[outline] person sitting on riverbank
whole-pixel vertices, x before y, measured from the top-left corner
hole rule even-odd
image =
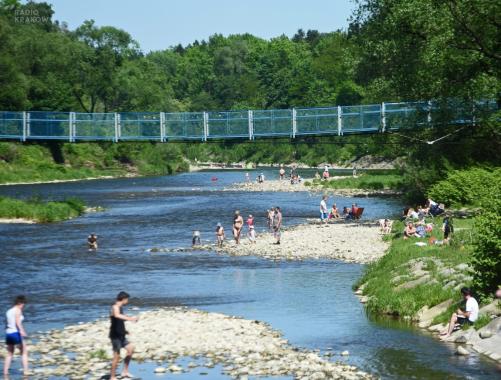
[[[445,205],[442,203],[439,204],[435,202],[431,199],[428,199],[426,207],[422,210],[426,210],[428,214],[429,215],[436,216],[440,215],[445,212]]]
[[[98,249],[97,236],[96,234],[92,233],[88,236],[87,242],[89,251],[96,250]]]
[[[201,245],[200,235],[200,231],[196,230],[194,230],[192,236],[192,247],[196,246],[197,245]]]
[[[452,333],[452,332],[460,329],[464,326],[468,327],[474,324],[474,323],[478,318],[479,311],[479,307],[478,303],[472,295],[472,291],[468,288],[464,287],[460,290],[463,298],[466,302],[465,310],[458,308],[456,312],[452,314],[449,324],[448,329],[439,334],[445,338],[449,337]]]
[[[359,208],[357,204],[355,203],[353,203],[351,209],[350,214],[349,214],[352,219],[356,218],[358,214],[358,210]]]
[[[406,217],[412,219],[417,220],[419,219],[419,215],[418,212],[416,212],[414,208],[409,208],[407,212],[407,213]]]
[[[407,223],[405,228],[403,232],[404,237],[402,238],[407,239],[410,237],[420,237],[417,233],[414,223],[410,222],[408,223]]]
[[[233,234],[235,241],[236,245],[240,243],[241,231],[242,230],[244,221],[238,210],[236,210],[235,213],[233,223]]]
[[[342,212],[343,218],[347,219],[350,218],[350,211],[348,207],[344,206],[343,209],[343,214]]]
[[[223,247],[223,243],[225,238],[225,234],[224,229],[221,224],[222,223],[217,223],[216,230],[216,235],[217,245],[220,249],[221,248]]]
[[[29,375],[28,362],[28,352],[25,339],[27,335],[23,325],[24,316],[23,315],[23,310],[26,303],[26,297],[22,295],[16,297],[14,304],[5,314],[5,322],[6,331],[5,329],[6,336],[5,341],[7,350],[7,354],[5,357],[3,372],[5,378],[8,379],[10,366],[14,355],[15,349],[17,346],[19,348],[21,355],[23,368],[23,372],[25,376]]]
[[[380,229],[380,233],[384,235],[390,234],[392,229],[393,221],[388,219],[380,219],[379,222]]]
[[[327,202],[328,196],[326,195],[324,195],[320,203],[320,218],[322,222],[327,222],[328,214],[328,210],[326,200]]]
[[[337,207],[335,203],[332,206],[331,211],[330,209],[329,219],[335,219],[340,218],[339,212]]]
[[[127,340],[126,336],[128,333],[125,328],[125,321],[130,321],[137,322],[139,317],[129,317],[123,313],[123,307],[128,304],[130,297],[128,293],[122,291],[117,296],[116,301],[112,306],[110,312],[110,327],[109,338],[110,338],[113,350],[113,356],[111,370],[110,380],[116,380],[116,371],[120,358],[120,351],[123,347],[127,352],[124,361],[124,366],[121,375],[122,378],[132,378],[135,377],[131,375],[128,370],[129,366],[134,350],[134,346]]]

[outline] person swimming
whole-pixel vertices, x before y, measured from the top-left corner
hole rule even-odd
[[[98,249],[97,236],[97,235],[93,233],[89,235],[87,240],[88,246],[89,251]]]

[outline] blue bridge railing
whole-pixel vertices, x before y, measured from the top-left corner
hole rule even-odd
[[[467,105],[452,102],[446,106],[431,102],[410,102],[316,108],[304,108],[236,111],[186,112],[177,113],[157,112],[86,113],[76,112],[52,112],[36,111],[22,112],[0,111],[0,139],[37,140],[97,141],[101,140],[118,141],[138,141],[142,140],[161,141],[197,140],[206,141],[212,139],[251,139],[266,137],[286,137],[295,138],[299,136],[318,135],[337,135],[385,132],[400,129],[432,126],[446,119],[448,123],[473,124],[481,119],[484,114],[496,111],[498,107],[496,101],[483,101]]]

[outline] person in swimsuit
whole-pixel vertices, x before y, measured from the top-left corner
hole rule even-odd
[[[111,322],[109,335],[112,345],[113,351],[113,355],[110,380],[116,380],[116,371],[120,358],[120,351],[123,347],[127,352],[124,361],[124,367],[120,377],[124,378],[132,378],[133,376],[129,373],[128,368],[134,351],[134,347],[126,338],[127,332],[125,328],[125,321],[130,321],[137,322],[139,317],[132,317],[128,316],[123,313],[123,307],[127,305],[130,297],[128,293],[121,291],[117,296],[116,301],[112,306],[110,312],[110,322]]]
[[[256,243],[256,236],[254,222],[254,217],[251,215],[250,214],[246,222],[248,229],[247,237],[248,237],[251,242],[252,243]]]
[[[194,230],[192,236],[192,247],[197,246],[197,245],[200,246],[201,244],[201,236],[200,231],[196,230]]]
[[[222,248],[225,237],[224,229],[221,224],[222,223],[217,223],[216,230],[217,246],[220,248]]]
[[[267,219],[268,227],[270,232],[273,232],[273,221],[275,213],[275,209],[273,208],[267,210]]]
[[[89,235],[87,240],[88,244],[88,247],[89,251],[92,250],[97,250],[98,248],[97,239],[97,235],[96,235],[93,233]]]
[[[235,213],[233,224],[233,233],[235,240],[236,244],[240,244],[240,236],[244,221],[238,210],[236,210]]]
[[[273,220],[273,226],[274,236],[276,240],[275,244],[280,245],[281,234],[282,216],[281,210],[280,207],[275,207],[275,214]]]
[[[3,370],[4,377],[8,377],[10,367],[16,346],[19,347],[22,359],[23,371],[24,375],[29,375],[28,362],[28,352],[26,343],[23,338],[27,337],[23,324],[24,317],[22,311],[27,301],[25,296],[21,295],[16,297],[14,304],[6,313],[6,338],[7,354],[5,357],[4,369]]]
[[[285,176],[285,170],[282,164],[279,171],[279,176],[280,180],[284,180]]]

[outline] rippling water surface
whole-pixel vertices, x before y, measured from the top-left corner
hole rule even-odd
[[[250,193],[221,191],[225,186],[243,179],[243,171],[201,172],[162,177],[89,181],[66,183],[0,187],[0,194],[22,197],[37,195],[52,199],[74,196],[84,199],[89,206],[105,206],[105,212],[94,213],[63,223],[40,225],[0,225],[0,240],[2,249],[0,257],[0,309],[5,311],[12,296],[22,292],[29,296],[30,302],[25,312],[28,331],[43,330],[95,319],[105,314],[118,290],[127,290],[133,297],[132,304],[141,308],[175,305],[184,305],[266,321],[279,330],[295,345],[316,349],[350,350],[351,355],[344,360],[387,379],[500,379],[501,370],[489,360],[473,355],[467,358],[454,356],[454,346],[444,344],[413,328],[385,318],[378,320],[368,318],[350,288],[363,271],[362,265],[321,260],[277,263],[251,257],[227,257],[204,252],[180,253],[147,253],[147,249],[154,247],[189,247],[193,228],[202,231],[202,240],[213,240],[214,225],[219,221],[230,231],[233,211],[238,208],[245,215],[251,213],[257,216],[258,228],[265,228],[264,210],[278,204],[284,211],[285,224],[296,224],[317,215],[319,199],[306,193]],[[401,207],[397,201],[384,199],[334,197],[329,200],[342,206],[356,202],[366,209],[363,216],[372,219],[395,215]],[[100,250],[96,253],[88,253],[85,244],[86,236],[91,232],[99,234]],[[143,379],[153,379],[151,364],[133,367]],[[210,379],[224,379],[217,367],[201,378]],[[175,377],[182,379],[198,377],[198,370]],[[269,178],[276,172],[266,171]]]

